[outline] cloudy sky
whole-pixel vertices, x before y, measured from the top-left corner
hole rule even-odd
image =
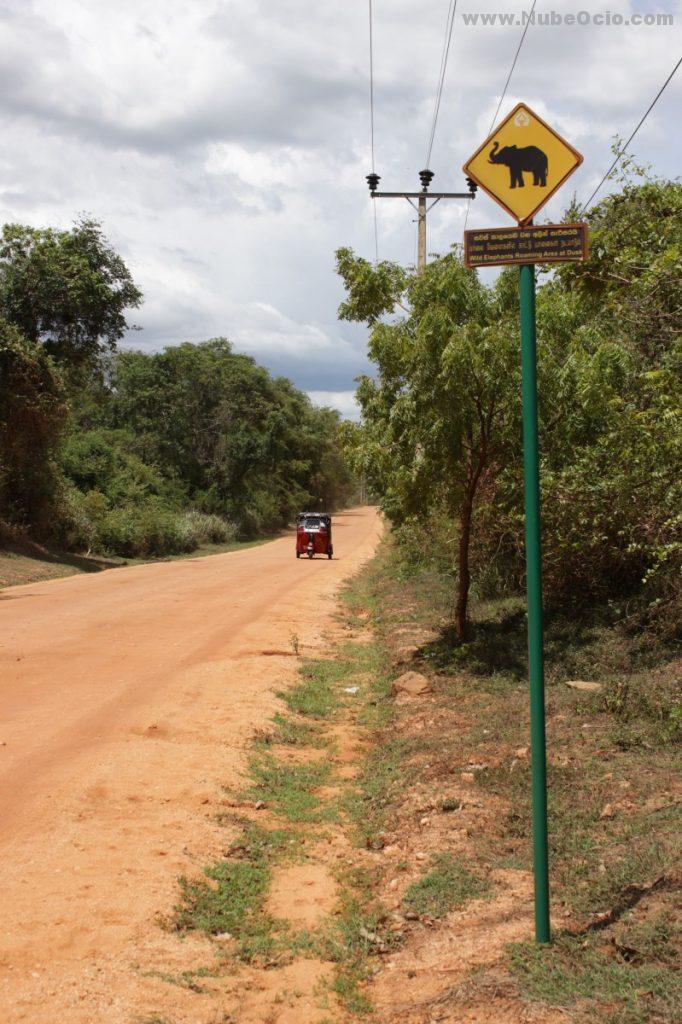
[[[134,321],[142,327],[127,343],[147,350],[223,335],[277,373],[288,375],[318,400],[351,412],[354,376],[367,370],[364,330],[335,320],[342,292],[333,268],[334,249],[343,244],[372,259],[374,250],[372,213],[364,178],[369,169],[368,0],[22,0],[0,0],[1,96],[4,144],[0,153],[0,214],[4,220],[67,227],[80,212],[97,217],[124,256],[146,298]],[[535,13],[611,12],[629,20],[633,12],[673,14],[673,26],[530,26],[500,117],[522,98],[585,154],[585,162],[546,212],[559,218],[573,190],[585,200],[610,164],[610,139],[628,136],[682,52],[681,3],[538,0]],[[376,166],[386,190],[414,188],[425,158],[449,0],[374,0]],[[432,164],[435,188],[461,190],[461,165],[486,135],[522,31],[518,26],[465,25],[461,15],[472,12],[522,12],[531,2],[459,0]],[[682,72],[665,93],[633,144],[633,152],[662,175],[678,176]],[[377,201],[380,258],[415,261],[415,214],[404,201]],[[439,204],[429,219],[428,251],[443,251],[462,237],[465,206],[454,201]],[[469,227],[511,224],[494,202],[479,196],[471,210]]]

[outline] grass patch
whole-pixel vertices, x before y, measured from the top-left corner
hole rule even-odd
[[[317,747],[326,746],[327,742],[318,726],[312,723],[299,721],[276,713],[272,718],[273,728],[258,730],[254,737],[254,746],[261,748],[276,744],[288,746],[310,746]]]
[[[333,687],[344,667],[335,661],[313,660],[305,662],[300,668],[301,682],[294,687],[278,694],[292,713],[316,719],[329,719],[338,703]]]
[[[284,858],[296,841],[289,832],[280,829],[271,831],[249,824],[244,831],[242,841],[233,847],[231,855],[204,869],[205,879],[194,880],[180,879],[181,898],[171,923],[178,932],[201,931],[209,935],[229,934],[239,941],[240,956],[249,961],[272,951],[274,923],[263,911],[263,902],[271,877],[271,864]]]
[[[489,887],[487,883],[464,866],[459,859],[449,852],[443,852],[433,856],[431,870],[421,878],[413,882],[406,891],[402,901],[405,908],[419,914],[434,917],[441,917],[450,911],[460,907],[470,900],[484,895]]]
[[[530,999],[577,1010],[577,1020],[597,1020],[623,1024],[646,1024],[650,1021],[678,1021],[682,1005],[682,977],[670,969],[675,952],[671,944],[671,922],[662,918],[644,928],[634,929],[617,943],[606,943],[603,936],[592,936],[587,940],[564,936],[558,937],[550,948],[528,943],[514,944],[510,949],[511,968],[523,994]]]
[[[340,910],[324,939],[323,950],[326,957],[335,963],[333,989],[348,1012],[363,1017],[372,1011],[372,1003],[361,989],[361,984],[369,978],[371,959],[378,953],[387,953],[391,947],[396,946],[398,941],[392,933],[386,931],[385,924],[388,916],[384,906],[373,896],[377,880],[376,874],[366,869],[355,869],[345,873],[341,879]]]
[[[378,850],[383,844],[380,834],[386,825],[394,801],[398,793],[402,791],[408,780],[408,771],[404,764],[407,745],[403,740],[392,740],[373,747],[366,758],[354,790],[350,791],[344,804],[354,827],[355,840],[358,845]]]
[[[265,753],[252,759],[249,768],[253,783],[248,791],[248,796],[257,801],[263,801],[272,806],[273,810],[293,822],[307,823],[333,820],[334,810],[327,805],[314,792],[328,780],[331,766],[325,761],[316,761],[306,764],[284,764],[270,754]]]
[[[623,607],[609,606],[547,609],[545,637],[547,692],[549,838],[553,912],[558,916],[564,909],[577,927],[602,912],[615,911],[617,922],[581,940],[562,935],[549,950],[525,944],[511,947],[511,970],[527,998],[570,1008],[569,1019],[627,1024],[680,1019],[679,975],[673,976],[673,951],[678,944],[665,921],[631,923],[648,912],[649,898],[628,911],[633,892],[662,876],[672,880],[679,857],[679,807],[675,807],[675,747],[682,724],[677,656],[667,640],[631,630]],[[438,638],[422,644],[416,658],[438,674],[434,689],[440,711],[419,734],[408,727],[401,734],[419,756],[407,762],[416,786],[428,780],[430,792],[471,763],[481,764],[474,777],[486,801],[493,794],[499,809],[488,826],[471,835],[472,863],[531,870],[529,731],[525,602],[518,597],[473,602],[471,639],[456,647],[449,640],[453,580],[432,565],[406,569],[395,544],[379,557],[383,598],[375,613],[378,630],[387,643],[397,643],[417,625]],[[442,916],[459,879],[447,880],[447,864],[435,864],[406,891],[404,906],[423,914]],[[360,828],[368,841],[396,809],[400,821],[400,787],[388,784],[379,778],[359,781],[369,789],[358,798]],[[657,889],[653,907],[671,916],[674,900],[670,881]],[[571,679],[591,680],[602,684],[601,692],[587,695],[564,686]],[[367,823],[362,822],[363,804],[367,807]],[[469,898],[465,876],[462,896]]]

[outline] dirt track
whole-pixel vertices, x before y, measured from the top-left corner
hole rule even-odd
[[[124,1024],[145,1018],[144,966],[168,960],[169,940],[153,919],[173,906],[178,874],[196,871],[218,848],[220,837],[214,821],[222,786],[237,783],[249,736],[277,705],[274,692],[294,676],[293,634],[305,654],[321,646],[333,612],[337,586],[373,554],[381,528],[373,508],[342,513],[335,519],[335,560],[295,561],[291,536],[251,549],[201,559],[146,565],[14,588],[0,593],[0,686],[3,700],[0,733],[0,846],[3,897],[0,930],[0,1021]]]

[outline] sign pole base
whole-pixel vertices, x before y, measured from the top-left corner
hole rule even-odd
[[[528,620],[528,635],[531,723],[533,848],[535,895],[535,938],[538,943],[549,943],[550,937],[547,806],[546,758],[541,557],[541,537],[537,393],[536,327],[535,314],[535,266],[530,264],[521,266],[519,272],[521,339],[523,433],[524,461]]]

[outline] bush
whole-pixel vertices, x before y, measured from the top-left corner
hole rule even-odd
[[[236,539],[236,525],[216,515],[203,513],[197,510],[192,510],[185,513],[184,516],[188,531],[190,531],[196,542],[196,546],[203,544],[219,544],[228,543]]]
[[[192,551],[197,545],[184,515],[161,505],[151,503],[141,507],[130,505],[108,510],[102,518],[97,527],[98,538],[104,550],[110,553],[131,557],[159,556]]]
[[[65,491],[60,514],[58,541],[71,549],[90,550],[126,557],[154,557],[191,552],[204,543],[228,543],[235,539],[236,531],[235,525],[215,515],[209,515],[193,510],[185,512],[154,497],[141,504],[129,502],[113,507],[105,494],[95,488],[84,494],[73,487]]]

